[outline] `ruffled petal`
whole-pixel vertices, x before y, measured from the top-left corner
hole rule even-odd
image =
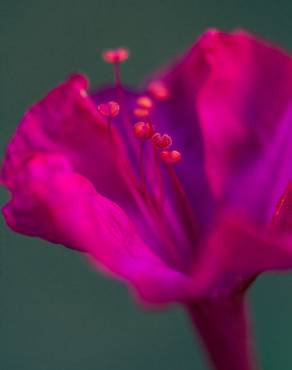
[[[231,35],[216,33],[207,36],[201,42],[202,53],[209,68],[209,73],[201,89],[197,104],[198,108],[205,146],[206,158],[206,169],[214,194],[222,202],[238,206],[246,210],[251,218],[255,221],[266,224],[270,221],[276,203],[292,174],[292,170],[289,162],[292,154],[292,59],[281,51],[269,45],[265,44],[242,32],[238,32]]]
[[[87,82],[84,76],[74,74],[70,79],[54,89],[43,99],[32,107],[25,115],[7,149],[1,175],[2,182],[9,188],[13,187],[14,178],[24,162],[35,152],[59,154],[64,155],[71,163],[75,171],[88,178],[100,193],[116,202],[130,212],[135,208],[135,199],[137,191],[137,186],[122,141],[114,129],[110,139],[106,124],[98,113],[95,105],[86,92]]]
[[[193,48],[173,66],[160,76],[170,88],[176,105],[177,116],[188,117],[188,121],[183,120],[181,131],[185,131],[185,139],[197,135],[197,125],[201,130],[201,136],[204,147],[203,161],[212,193],[220,205],[235,206],[246,212],[252,220],[263,224],[269,222],[276,203],[292,174],[292,170],[289,161],[292,154],[292,124],[292,59],[280,50],[260,41],[244,32],[237,32],[229,34],[211,30],[200,38]],[[196,175],[195,158],[192,171]]]
[[[88,179],[75,172],[67,159],[60,155],[37,153],[26,160],[22,167],[14,177],[14,185],[11,191],[12,199],[2,210],[7,223],[14,231],[27,235],[41,238],[77,250],[87,253],[95,264],[112,275],[128,282],[133,285],[143,301],[154,303],[164,303],[187,300],[192,291],[192,279],[169,267],[148,248],[138,235],[135,228],[121,208],[98,193]]]

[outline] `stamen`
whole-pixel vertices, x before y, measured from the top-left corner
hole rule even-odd
[[[108,101],[110,102],[99,104],[97,107],[98,110],[101,115],[105,117],[110,117],[112,118],[118,115],[120,108],[118,103],[114,101]]]
[[[172,144],[172,139],[169,135],[165,134],[161,135],[160,133],[156,133],[152,136],[152,140],[153,144],[156,149],[168,149]]]
[[[135,108],[133,112],[136,118],[142,119],[144,118],[148,118],[150,115],[150,111],[148,109],[140,108]]]
[[[169,165],[177,163],[181,160],[182,157],[180,152],[176,150],[168,151],[169,150],[164,150],[160,153],[160,157],[163,162]]]
[[[152,99],[147,96],[142,96],[138,98],[137,101],[136,100],[138,106],[145,109],[152,109],[154,105]]]
[[[136,118],[145,119],[150,117],[151,113],[152,110],[154,105],[152,100],[147,96],[141,96],[136,100],[137,106],[133,112]]]
[[[168,149],[172,144],[172,140],[170,136],[166,134],[161,135],[160,133],[156,133],[152,136],[152,140],[154,152],[154,158],[156,167],[158,186],[158,196],[157,198],[159,206],[162,210],[164,203],[164,189],[163,185],[161,169],[160,164],[160,157],[161,153],[158,152],[162,149]]]
[[[165,196],[164,192],[164,188],[162,178],[161,168],[160,163],[159,152],[156,146],[154,145],[153,144],[153,149],[154,153],[153,154],[156,168],[158,188],[157,201],[160,209],[163,210],[164,204],[164,196]],[[153,141],[153,136],[152,139]]]
[[[144,156],[146,139],[147,140],[149,140],[152,136],[154,132],[154,129],[152,124],[148,122],[144,122],[140,121],[142,122],[138,122],[133,126],[134,132],[134,136],[141,141],[140,144],[139,163],[141,182],[142,190],[146,200],[148,204],[150,200],[150,197],[147,190],[147,186]]]
[[[97,107],[98,111],[101,115],[107,119],[108,133],[109,131],[110,136],[112,136],[112,119],[118,115],[120,110],[119,104],[113,101],[108,101],[110,102],[99,104]]]
[[[119,102],[123,125],[126,131],[132,131],[132,126],[131,119],[127,107],[127,99],[125,91],[122,85],[121,77],[120,64],[129,58],[129,50],[125,48],[118,48],[116,49],[111,49],[104,51],[102,55],[104,60],[108,63],[113,65],[114,79],[116,90],[117,101]],[[130,149],[136,153],[136,149],[134,139],[132,135],[129,135]]]
[[[105,50],[102,54],[104,61],[110,64],[122,63],[122,62],[126,61],[129,57],[129,53],[128,49],[124,48],[117,48],[115,49],[111,49]]]
[[[149,200],[149,195],[147,190],[147,186],[146,175],[144,159],[145,145],[145,140],[142,140],[140,144],[139,162],[139,166],[140,172],[141,182],[142,192],[145,197],[145,199],[147,202],[148,204]]]
[[[152,95],[155,98],[162,101],[167,100],[170,96],[170,92],[168,88],[164,82],[157,80],[156,81],[152,81],[148,86],[148,90]]]
[[[154,132],[154,128],[152,124],[148,122],[144,122],[140,121],[142,122],[138,122],[133,126],[134,128],[134,135],[137,139],[146,140],[150,139],[153,136]]]
[[[109,63],[114,65],[114,76],[116,87],[121,87],[120,66],[120,64],[127,60],[129,57],[129,53],[128,49],[124,48],[117,48],[115,49],[109,49],[103,52],[102,56],[105,62]]]
[[[167,171],[170,178],[174,193],[177,205],[177,209],[180,214],[180,219],[184,221],[182,224],[185,228],[192,246],[197,240],[197,233],[193,231],[197,226],[197,222],[195,218],[187,196],[181,183],[173,167],[173,165],[179,162],[182,157],[180,152],[175,150],[171,151],[165,150],[160,153],[160,157],[166,165]]]

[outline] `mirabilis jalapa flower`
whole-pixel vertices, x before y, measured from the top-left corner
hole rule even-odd
[[[255,363],[245,300],[246,290],[259,274],[266,271],[291,269],[292,265],[292,196],[290,184],[292,172],[292,59],[288,54],[241,31],[227,33],[211,30],[201,36],[186,54],[148,80],[144,88],[136,92],[122,86],[120,76],[120,63],[129,57],[126,49],[109,50],[103,54],[104,61],[114,64],[115,86],[89,92],[87,79],[80,74],[74,74],[28,110],[8,146],[1,170],[1,182],[11,193],[11,200],[2,210],[7,223],[16,232],[45,239],[85,253],[97,267],[128,284],[140,300],[151,305],[161,305],[178,302],[186,308],[202,339],[214,370],[249,370],[260,369]]]

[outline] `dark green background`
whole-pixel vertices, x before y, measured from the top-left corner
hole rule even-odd
[[[183,312],[177,308],[160,313],[144,312],[134,305],[125,288],[115,281],[107,280],[91,269],[77,253],[14,234],[5,227],[1,218],[0,281],[0,370],[131,370],[206,369],[202,357]],[[207,27],[217,27],[229,30],[238,27],[247,28],[292,50],[292,0],[244,0],[184,0],[172,1],[88,0],[78,1],[4,0],[0,4],[1,92],[0,106],[1,116],[1,152],[25,109],[72,70],[79,69],[88,73],[93,85],[109,80],[111,76],[110,68],[101,62],[100,53],[102,49],[118,45],[126,45],[132,50],[132,57],[123,70],[125,79],[131,83],[138,83],[144,76],[187,46]],[[277,276],[262,277],[250,292],[259,349],[265,370],[292,370],[292,276]],[[1,204],[5,202],[6,193],[1,189]]]

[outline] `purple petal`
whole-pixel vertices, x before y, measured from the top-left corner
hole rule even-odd
[[[87,253],[95,265],[108,273],[133,285],[143,301],[154,303],[165,303],[188,300],[193,291],[193,283],[192,279],[169,267],[151,251],[139,237],[134,226],[124,212],[114,203],[97,193],[95,188],[89,180],[74,171],[68,159],[60,155],[34,153],[14,176],[14,185],[12,191],[12,198],[2,211],[8,224],[14,231],[27,235],[37,237]]]
[[[176,107],[173,103],[168,118],[169,122],[174,115],[174,126],[179,127],[178,117],[182,117],[181,130],[177,129],[177,136],[181,138],[184,147],[188,147],[187,140],[195,142],[194,137],[203,138],[204,154],[199,150],[190,152],[193,164],[186,167],[185,177],[204,178],[197,169],[196,161],[199,154],[199,162],[204,164],[212,192],[219,205],[237,207],[246,212],[253,221],[266,224],[270,220],[276,203],[292,175],[289,160],[292,154],[291,134],[292,108],[292,59],[280,50],[242,32],[228,34],[212,30],[201,37],[195,46],[177,63],[159,76],[170,87]],[[193,191],[202,188],[193,186]],[[198,133],[198,125],[202,134]]]
[[[64,155],[70,162],[76,171],[89,179],[100,193],[114,200],[130,212],[136,208],[137,186],[128,158],[119,135],[113,129],[113,136],[110,140],[106,124],[102,118],[97,112],[96,107],[86,93],[87,82],[83,76],[76,75],[54,89],[43,99],[31,108],[24,117],[8,147],[1,174],[2,182],[9,188],[13,187],[14,177],[27,159],[36,152],[59,154]]]

